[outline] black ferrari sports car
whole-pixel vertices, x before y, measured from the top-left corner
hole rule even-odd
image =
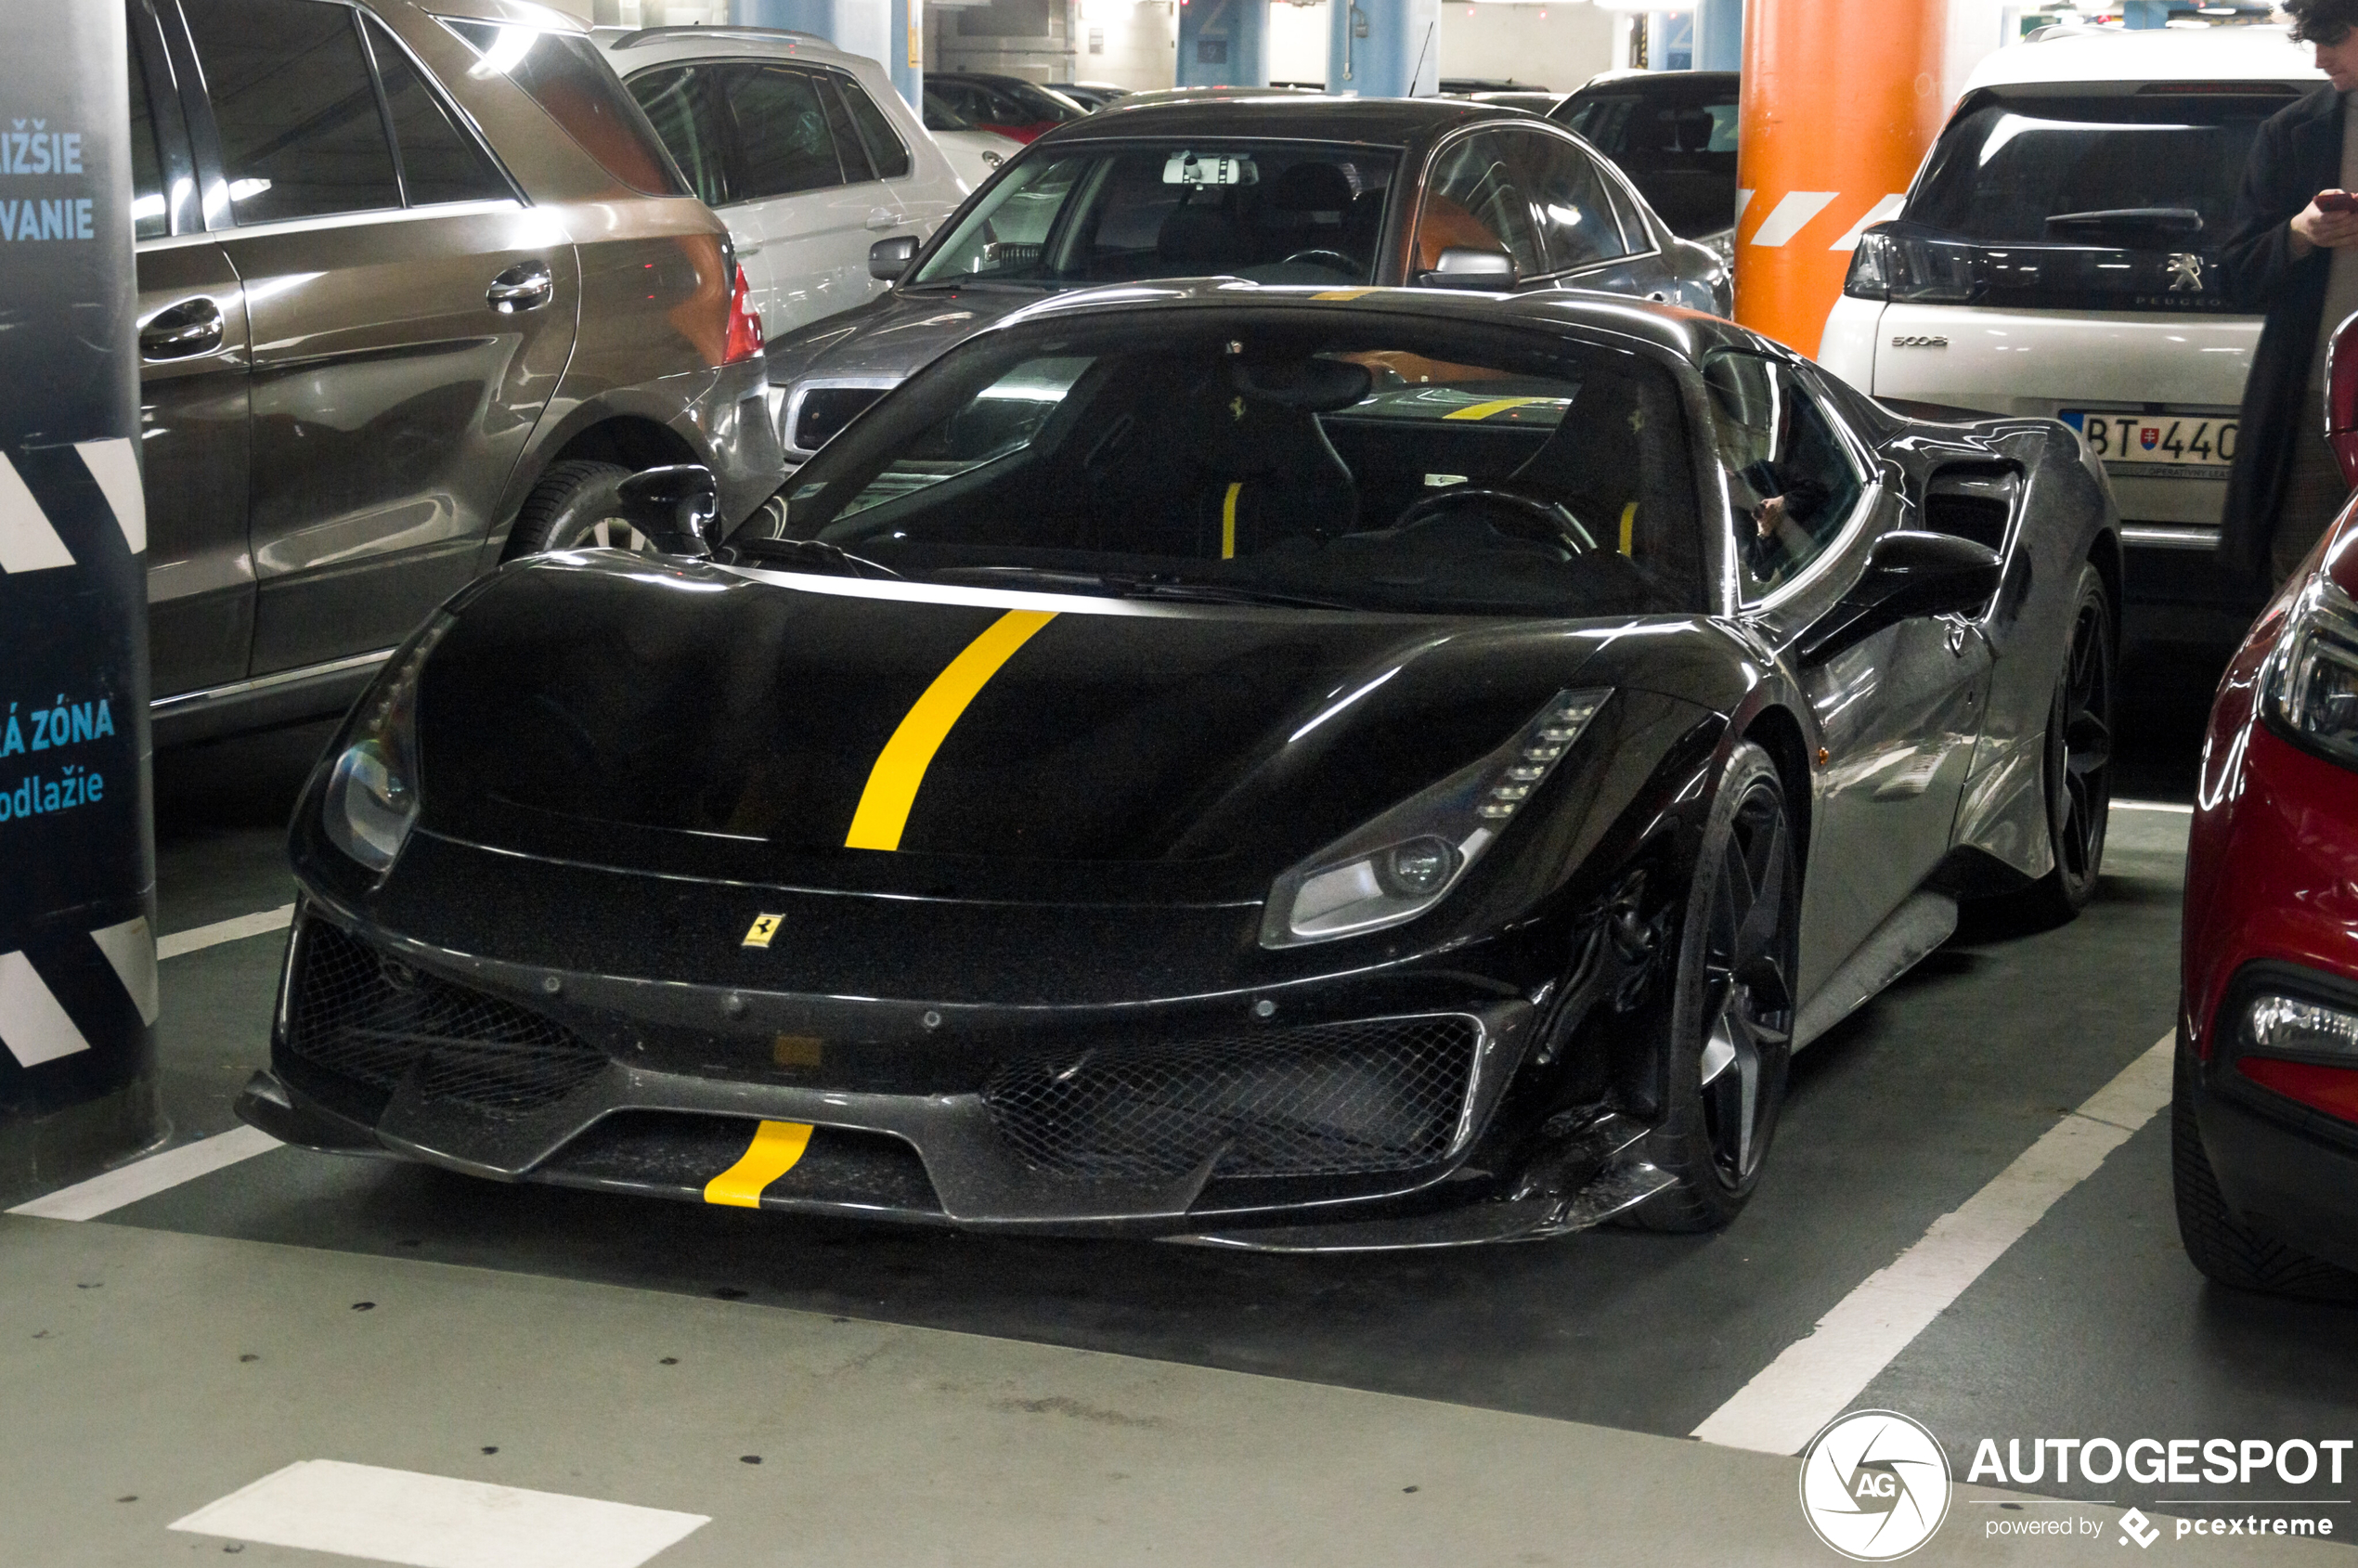
[[[1552,1235],[1611,1219],[1668,1230],[1724,1225],[1760,1181],[1792,1056],[1947,938],[1960,898],[2008,892],[2066,914],[2089,896],[2103,843],[2119,546],[2106,487],[2070,430],[2049,420],[1911,423],[1727,321],[1619,299],[1263,288],[1216,279],[1105,290],[1041,303],[957,346],[857,419],[733,537],[708,538],[708,480],[692,469],[638,476],[612,499],[660,551],[577,551],[517,561],[452,599],[391,662],[321,761],[291,831],[301,891],[267,1069],[240,1101],[246,1120],[286,1140],[509,1180],[992,1229],[1139,1234],[1289,1251],[1416,1247]]]

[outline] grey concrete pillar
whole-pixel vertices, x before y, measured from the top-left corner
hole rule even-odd
[[[1330,31],[1327,86],[1328,93],[1369,97],[1431,96],[1438,91],[1440,0],[1329,0]]]

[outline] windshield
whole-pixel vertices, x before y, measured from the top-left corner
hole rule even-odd
[[[1138,143],[1100,144],[1017,162],[928,258],[908,287],[982,279],[1052,286],[1225,274],[1264,283],[1334,284],[1372,281],[1378,235],[1397,155],[1349,146],[1207,141],[1185,144]]]
[[[2173,251],[2216,248],[2228,230],[2250,142],[2261,122],[2286,105],[2287,97],[2227,96],[2045,97],[1989,101],[1954,120],[1943,133],[1904,211],[1907,220],[1949,237],[1986,242],[2103,242]],[[2117,221],[2107,227],[2051,221],[2073,215],[2140,211],[2190,211],[2201,220],[2197,230],[2182,217],[2141,234]]]
[[[1738,79],[1731,75],[1695,84],[1651,84],[1643,89],[1586,91],[1561,104],[1551,115],[1616,162],[1674,231],[1690,239],[1729,228],[1734,221],[1739,141]]]
[[[970,341],[889,395],[795,475],[781,530],[768,507],[732,541],[743,555],[931,580],[1098,594],[1211,599],[1426,613],[1562,616],[1697,610],[1704,602],[1691,464],[1675,376],[1633,356],[1464,325],[1350,320],[1304,312],[1160,315],[1145,323],[1022,328]]]
[[[947,103],[936,91],[926,91],[923,95],[923,123],[927,130],[933,132],[968,132],[976,130],[977,126]]]

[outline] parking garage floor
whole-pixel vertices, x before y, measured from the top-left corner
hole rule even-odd
[[[1732,1228],[1705,1238],[1602,1231],[1533,1246],[1381,1257],[1263,1257],[1145,1243],[981,1238],[481,1183],[422,1168],[317,1155],[237,1133],[230,1099],[266,1050],[287,902],[282,817],[323,732],[299,730],[158,760],[165,1092],[174,1129],[165,1156],[74,1193],[0,1195],[34,1212],[0,1217],[0,1410],[38,1413],[0,1446],[0,1562],[140,1565],[232,1551],[247,1562],[463,1562],[596,1563],[1525,1563],[1833,1561],[1803,1523],[1792,1457],[1823,1418],[1861,1406],[1902,1410],[1937,1433],[1962,1483],[1983,1440],[2358,1437],[2354,1309],[2244,1297],[2204,1285],[2180,1249],[2170,1200],[2166,1039],[2175,1002],[2180,867],[2210,663],[2150,654],[2129,664],[2119,805],[2098,900],[2076,924],[2029,934],[1976,916],[1942,952],[1799,1059],[1767,1184]],[[2122,1551],[2124,1510],[2153,1516],[2159,1550],[2206,1549],[2230,1562],[2326,1560],[2358,1527],[2358,1473],[2303,1484],[2060,1484],[1963,1485],[1924,1561],[2033,1562]],[[2335,1542],[2178,1536],[2175,1520],[2330,1519]],[[498,1508],[544,1509],[559,1535],[499,1546]],[[2069,1518],[2075,1536],[2024,1538],[2002,1522]]]

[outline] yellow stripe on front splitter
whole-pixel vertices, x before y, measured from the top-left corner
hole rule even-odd
[[[897,850],[916,795],[929,764],[967,706],[1013,654],[1056,615],[1051,611],[1009,611],[985,629],[939,674],[899,725],[872,769],[845,843],[847,848]]]
[[[1243,486],[1242,482],[1234,482],[1227,487],[1223,508],[1222,560],[1234,559],[1236,543],[1237,503]]]
[[[803,1156],[814,1130],[812,1125],[764,1121],[759,1125],[746,1152],[727,1171],[712,1179],[704,1189],[705,1202],[715,1205],[759,1208],[762,1190],[790,1171]]]
[[[1447,421],[1479,421],[1498,413],[1531,405],[1554,401],[1548,398],[1533,396],[1523,396],[1496,399],[1472,405],[1443,416]]]
[[[1634,525],[1639,510],[1639,502],[1631,501],[1625,508],[1621,515],[1619,529],[1619,553],[1626,557],[1633,556]]]

